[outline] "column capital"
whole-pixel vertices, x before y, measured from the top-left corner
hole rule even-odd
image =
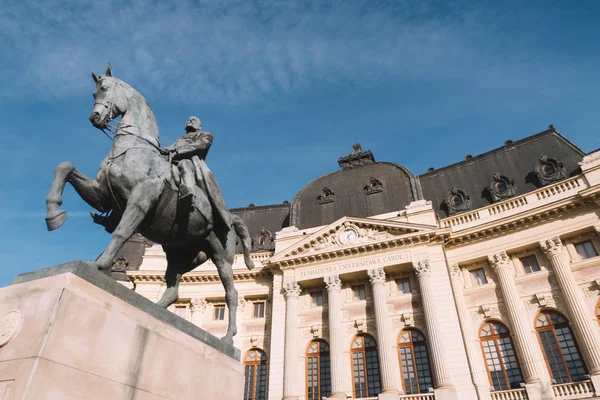
[[[368,269],[368,275],[370,279],[371,284],[373,285],[380,284],[384,284],[386,280],[386,276],[383,268],[376,268],[372,269]]]
[[[497,272],[502,269],[509,268],[514,269],[510,258],[505,251],[502,251],[488,256],[488,260],[490,265],[491,265],[495,272]]]
[[[459,265],[459,264],[456,263],[449,266],[449,271],[451,275],[451,278],[458,281],[462,284],[464,285],[464,278],[463,273]]]
[[[415,261],[413,263],[413,267],[414,271],[418,278],[421,278],[430,277],[432,272],[431,265],[429,259],[423,259],[425,260]]]
[[[248,300],[243,296],[239,296],[238,301],[238,306],[242,312],[245,308],[248,302]]]
[[[324,281],[328,292],[334,290],[341,290],[341,281],[339,277],[339,275],[334,275],[330,276],[324,277]]]
[[[294,297],[298,298],[301,292],[301,288],[297,282],[291,282],[284,285],[284,291],[286,299],[289,298]]]
[[[566,250],[561,241],[560,237],[556,236],[556,237],[551,238],[540,241],[540,246],[546,256],[548,257],[561,254],[565,254]]]
[[[204,311],[206,308],[208,303],[207,302],[205,298],[192,298],[190,302],[191,306],[191,310],[194,312],[199,311]]]

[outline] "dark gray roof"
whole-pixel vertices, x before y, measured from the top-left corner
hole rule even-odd
[[[509,141],[503,146],[463,161],[423,174],[419,176],[424,198],[431,201],[441,219],[448,215],[443,204],[451,188],[461,189],[470,196],[472,203],[470,209],[472,210],[489,205],[492,201],[486,188],[492,183],[494,173],[499,173],[514,181],[517,195],[525,194],[541,187],[534,173],[536,162],[542,156],[552,157],[563,163],[568,177],[577,174],[579,170],[578,162],[582,159],[585,153],[550,126],[550,129],[514,142]]]
[[[281,204],[261,206],[251,206],[243,208],[234,208],[229,211],[239,216],[245,223],[249,230],[250,234],[253,239],[253,244],[252,251],[256,251],[275,250],[274,239],[275,233],[279,231],[283,228],[289,226],[289,213],[290,207],[289,203],[285,202]],[[267,235],[267,240],[263,246],[259,245],[259,235]],[[238,251],[241,252],[241,248],[238,243]]]
[[[363,151],[359,145],[355,143],[353,152],[338,160],[341,170],[320,177],[306,185],[295,197],[292,202],[291,215],[291,224],[301,229],[328,224],[344,216],[363,217],[386,213],[402,209],[412,201],[422,198],[419,184],[416,178],[406,167],[390,162],[375,162],[374,158],[370,151]]]

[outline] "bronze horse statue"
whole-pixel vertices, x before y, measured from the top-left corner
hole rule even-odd
[[[238,295],[234,287],[232,266],[235,256],[237,236],[241,239],[245,263],[250,270],[255,266],[250,257],[251,239],[247,228],[240,218],[226,211],[227,218],[210,218],[196,209],[182,208],[178,201],[178,187],[173,169],[160,146],[158,126],[153,112],[144,97],[130,85],[112,76],[112,69],[109,63],[105,74],[98,77],[92,73],[96,88],[93,94],[95,101],[90,120],[95,127],[102,130],[107,128],[111,120],[122,116],[116,129],[111,150],[100,166],[96,180],[91,179],[80,172],[70,162],[64,162],[56,166],[50,192],[46,200],[47,206],[46,222],[48,230],[55,230],[64,224],[67,218],[66,212],[58,207],[62,204],[62,193],[67,182],[71,184],[84,201],[100,212],[109,214],[109,218],[114,224],[111,242],[97,260],[87,262],[91,267],[106,271],[110,269],[117,253],[126,241],[136,232],[163,246],[168,261],[165,276],[167,288],[157,304],[165,308],[178,300],[178,288],[182,275],[210,259],[214,262],[225,290],[229,316],[227,333],[222,340],[231,344],[237,331],[236,314]]]

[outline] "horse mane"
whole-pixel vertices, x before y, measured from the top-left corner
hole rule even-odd
[[[154,113],[151,107],[148,102],[143,95],[130,85],[128,83],[113,76],[109,77],[119,84],[127,91],[128,91],[127,96],[130,99],[129,104],[135,104],[139,106],[144,105],[143,109],[138,110],[138,112],[145,113],[147,118],[145,119],[148,123],[147,130],[153,130],[153,132],[146,132],[156,137],[156,138],[160,146],[160,140],[158,124]],[[100,79],[105,78],[104,76],[101,76]]]

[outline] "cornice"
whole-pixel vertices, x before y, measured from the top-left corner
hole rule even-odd
[[[514,215],[461,231],[448,235],[445,244],[447,248],[451,248],[474,243],[489,239],[492,237],[504,236],[510,233],[545,223],[551,221],[579,212],[583,209],[593,208],[597,207],[596,200],[594,197],[585,198],[579,195],[576,195],[557,202],[553,203],[519,214]]]
[[[137,283],[144,282],[144,283],[153,282],[165,283],[164,275],[164,271],[145,271],[127,271],[127,274],[133,283]],[[182,276],[181,283],[192,283],[215,282],[220,282],[220,278],[217,271],[193,271]],[[259,278],[264,278],[269,279],[272,275],[269,269],[264,267],[262,268],[256,268],[252,270],[234,270],[233,277],[234,281],[253,281]]]

